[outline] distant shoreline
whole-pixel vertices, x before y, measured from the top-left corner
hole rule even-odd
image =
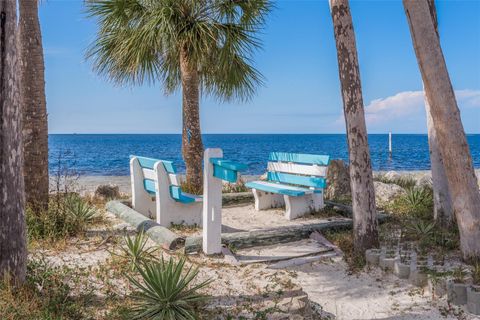
[[[121,193],[130,194],[130,176],[122,175],[118,176],[108,175],[83,175],[78,178],[75,186],[78,191],[82,193],[93,193],[98,186],[101,185],[109,184],[118,186]],[[388,172],[395,172],[403,176],[409,176],[413,178],[418,179],[423,176],[430,175],[430,170],[392,170],[390,171],[374,171],[374,175],[384,174]],[[243,175],[242,178],[246,181],[250,181],[258,179],[261,175]],[[478,178],[480,176],[480,168],[475,169]],[[51,181],[54,181],[54,177],[51,175]]]

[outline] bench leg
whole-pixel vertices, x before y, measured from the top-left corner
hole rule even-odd
[[[255,199],[255,210],[259,211],[261,210],[280,207],[283,207],[285,204],[283,196],[279,194],[269,193],[255,189],[252,189],[253,194]]]
[[[324,207],[324,205],[323,192],[321,193],[315,193],[311,195],[313,207],[315,212],[317,212],[323,209]]]
[[[305,215],[312,212],[312,207],[310,201],[309,196],[292,197],[290,196],[284,195],[284,199],[286,206],[285,218],[288,220],[292,220]]]

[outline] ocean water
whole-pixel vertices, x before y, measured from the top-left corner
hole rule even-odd
[[[53,173],[60,165],[84,175],[129,175],[129,155],[138,155],[173,161],[179,172],[184,172],[184,165],[181,155],[181,136],[173,134],[147,134],[143,135],[129,134],[53,134],[49,136],[50,152],[50,169]],[[339,159],[348,160],[346,136],[342,134],[207,134],[203,136],[205,147],[218,147],[223,149],[224,157],[247,164],[248,168],[244,174],[256,175],[265,172],[268,155],[271,151],[301,153],[324,154],[330,155],[332,159]],[[430,169],[427,135],[413,134],[400,134],[392,136],[393,153],[390,159],[388,152],[388,134],[374,134],[368,136],[373,168],[375,170],[425,170]],[[467,137],[475,167],[480,167],[480,135],[467,135]]]

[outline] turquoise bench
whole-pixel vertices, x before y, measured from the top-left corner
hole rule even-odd
[[[177,224],[200,225],[202,214],[202,197],[183,192],[180,186],[180,177],[178,176],[173,162],[169,161],[136,156],[131,156],[130,165],[132,193],[132,208],[150,218],[156,217],[156,222],[163,226],[169,227],[173,224]]]
[[[289,220],[320,210],[324,207],[323,192],[327,185],[326,180],[327,169],[330,159],[329,155],[320,155],[274,152],[269,155],[267,181],[253,181],[246,184],[247,187],[252,189],[255,199],[255,208],[257,211],[271,208],[281,207],[286,206],[285,217]]]

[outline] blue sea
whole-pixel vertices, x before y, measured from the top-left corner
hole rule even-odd
[[[179,172],[184,172],[184,165],[181,155],[181,135],[171,134],[53,134],[49,136],[50,152],[50,169],[53,173],[58,167],[59,163],[83,175],[129,175],[129,155],[138,155],[173,161]],[[349,160],[345,134],[207,134],[203,136],[205,147],[218,147],[223,149],[225,158],[231,159],[248,165],[248,170],[244,174],[258,175],[265,172],[268,154],[273,151],[320,154],[330,155],[334,159]],[[374,170],[425,170],[430,169],[427,135],[415,134],[400,134],[392,136],[393,153],[390,159],[388,151],[388,134],[373,134],[368,136],[373,167]],[[480,167],[480,134],[467,135],[467,137],[475,167]]]

